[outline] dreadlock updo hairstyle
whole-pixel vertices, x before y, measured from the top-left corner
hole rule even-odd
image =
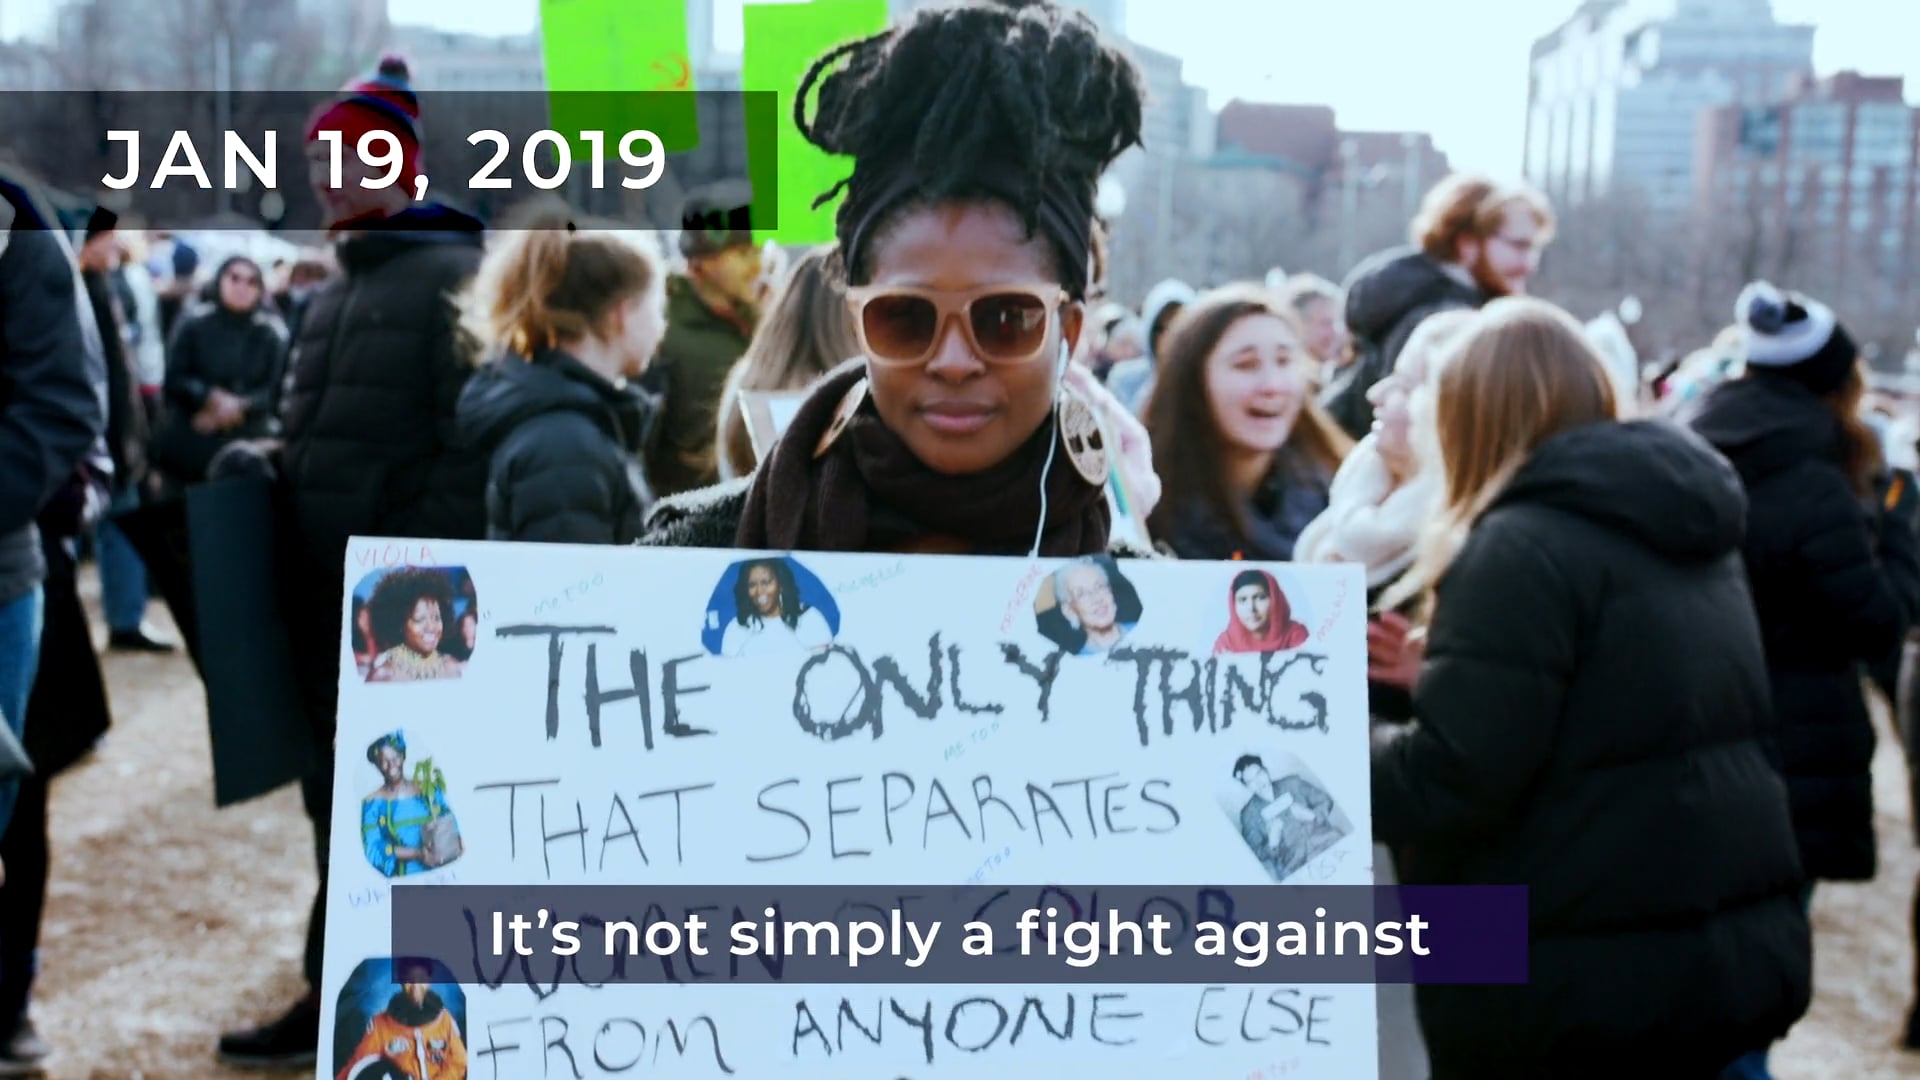
[[[1044,0],[978,0],[919,12],[910,22],[842,45],[818,58],[800,83],[794,119],[807,140],[827,153],[853,157],[853,174],[816,199],[816,207],[845,191],[836,222],[845,276],[854,285],[867,283],[869,251],[880,230],[902,210],[942,202],[992,200],[1015,212],[1031,238],[1037,231],[1052,245],[1062,285],[1075,300],[1084,299],[1088,285],[1096,187],[1101,174],[1127,148],[1140,144],[1143,96],[1139,72],[1125,55],[1102,37],[1090,17]]]

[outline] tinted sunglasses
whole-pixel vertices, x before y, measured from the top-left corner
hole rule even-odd
[[[1014,285],[998,284],[962,292],[904,287],[860,286],[845,290],[862,348],[877,363],[906,366],[926,363],[933,357],[948,321],[957,316],[970,347],[981,359],[998,364],[1018,364],[1034,360],[1044,352],[1057,311],[1070,297],[1056,284]]]

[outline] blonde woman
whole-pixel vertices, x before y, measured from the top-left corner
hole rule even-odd
[[[838,364],[861,352],[847,306],[826,272],[835,247],[828,245],[802,253],[777,289],[746,351],[730,370],[719,400],[715,452],[720,478],[726,481],[750,474],[758,463],[739,402],[741,391],[803,391]]]
[[[1440,506],[1445,481],[1432,435],[1431,392],[1446,350],[1474,320],[1474,312],[1450,309],[1422,320],[1400,353],[1392,371],[1369,390],[1368,399],[1374,410],[1372,429],[1345,458],[1331,485],[1329,507],[1304,530],[1295,549],[1296,562],[1355,562],[1365,567],[1370,608],[1411,565],[1418,536]],[[1406,643],[1409,625],[1403,612],[1381,610],[1369,625],[1370,651],[1368,709],[1373,723],[1404,724],[1412,718],[1411,686],[1419,658],[1418,649]],[[1381,1080],[1427,1080],[1427,1066],[1415,1019],[1411,986],[1382,984],[1378,989]],[[1375,875],[1378,885],[1397,884],[1390,850],[1376,844]]]
[[[1396,850],[1407,884],[1526,885],[1530,981],[1516,987],[1419,985],[1415,994],[1435,1080],[1626,1074],[1711,1077],[1745,1050],[1784,1033],[1808,1006],[1810,940],[1785,789],[1760,743],[1770,703],[1758,628],[1739,553],[1746,501],[1731,467],[1694,435],[1663,421],[1618,422],[1612,380],[1577,323],[1550,304],[1514,298],[1489,304],[1440,371],[1433,424],[1446,474],[1443,501],[1410,572],[1385,598],[1413,598],[1427,633],[1412,726],[1377,729],[1372,770],[1374,836]]]
[[[465,299],[469,328],[487,350],[487,360],[464,386],[456,415],[467,444],[490,454],[486,502],[488,538],[501,541],[621,545],[636,540],[652,500],[640,460],[649,404],[632,383],[645,372],[666,331],[664,276],[657,254],[603,224],[573,221],[566,207],[535,203],[494,237]]]
[[[1375,412],[1371,430],[1344,459],[1331,484],[1329,507],[1306,528],[1296,545],[1295,559],[1304,562],[1358,562],[1366,568],[1369,591],[1375,597],[1411,564],[1418,533],[1439,503],[1442,474],[1416,444],[1413,405],[1416,394],[1427,386],[1437,358],[1473,320],[1473,312],[1455,309],[1424,319],[1403,349],[1392,372],[1375,384],[1368,396]]]

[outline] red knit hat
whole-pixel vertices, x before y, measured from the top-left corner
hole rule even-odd
[[[410,84],[410,71],[404,59],[390,54],[382,58],[373,74],[349,81],[337,95],[316,109],[305,135],[310,143],[322,129],[341,132],[343,152],[350,152],[367,131],[384,130],[395,136],[400,143],[403,159],[400,181],[410,190],[420,169],[419,101]]]

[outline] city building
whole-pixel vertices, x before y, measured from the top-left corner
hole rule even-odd
[[[696,73],[713,66],[716,52],[713,0],[688,0],[686,5],[689,54],[689,61]]]
[[[1566,22],[1532,46],[1524,173],[1557,203],[1570,206],[1629,189],[1655,212],[1684,212],[1693,202],[1694,131],[1702,111],[1724,105],[1760,104],[1778,96],[1812,71],[1813,27],[1777,23],[1770,0],[1587,0]]]
[[[1107,180],[1124,194],[1128,207],[1126,228],[1138,236],[1153,237],[1149,250],[1164,251],[1174,242],[1179,212],[1174,203],[1186,191],[1178,180],[1183,170],[1214,154],[1216,133],[1204,90],[1185,82],[1183,61],[1179,57],[1122,39],[1122,44],[1139,69],[1145,98],[1141,126],[1141,145],[1124,152],[1109,171]],[[1125,266],[1116,264],[1112,284],[1124,295],[1146,288]]]
[[[1702,116],[1698,128],[1696,201],[1703,215],[1717,213],[1798,233],[1803,257],[1827,259],[1838,278],[1844,278],[1850,262],[1879,275],[1908,276],[1916,238],[1916,200],[1920,198],[1920,110],[1906,104],[1903,79],[1844,72],[1822,80],[1801,79],[1785,94],[1766,104],[1715,108]]]
[[[1207,123],[1196,124],[1196,99],[1201,120],[1207,117],[1204,91],[1190,85],[1184,80],[1183,61],[1176,56],[1128,41],[1125,48],[1141,72],[1145,101],[1142,118],[1142,139],[1147,155],[1177,158],[1205,155]]]
[[[1426,133],[1342,131],[1334,110],[1326,106],[1254,103],[1234,100],[1221,109],[1217,123],[1219,153],[1262,160],[1306,178],[1306,211],[1312,218],[1329,209],[1329,200],[1338,194],[1364,200],[1366,211],[1388,205],[1404,220],[1410,218],[1423,194],[1451,171],[1450,162]]]

